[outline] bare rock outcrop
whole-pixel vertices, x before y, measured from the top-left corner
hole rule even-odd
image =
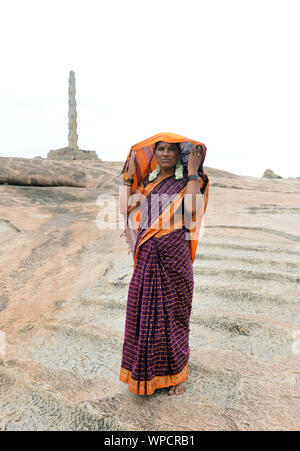
[[[276,179],[282,178],[282,177],[278,175],[271,169],[266,169],[264,172],[263,177],[271,178]]]
[[[120,180],[118,176],[121,170],[121,163],[115,162],[103,162],[100,160],[74,160],[70,161],[45,159],[46,158],[32,158],[34,159],[9,157],[9,158],[0,157],[0,184],[39,186],[65,186],[87,188],[97,188],[109,185],[111,183],[115,188]]]
[[[119,217],[117,229],[98,229],[96,220],[101,207],[97,201],[99,194],[107,194],[117,199],[122,164],[107,162],[61,162],[2,158],[0,162],[1,183],[9,176],[27,183],[0,184],[0,329],[6,336],[6,352],[0,355],[0,429],[8,431],[21,430],[247,430],[300,430],[300,383],[299,370],[300,356],[297,350],[297,333],[300,329],[300,230],[299,179],[271,179],[240,176],[211,168],[205,168],[211,180],[210,198],[194,265],[195,285],[191,322],[188,390],[184,395],[169,397],[166,389],[157,390],[150,398],[131,394],[119,378],[128,286],[133,268]],[[41,175],[49,186],[29,186],[32,176]],[[61,176],[77,185],[53,186]]]

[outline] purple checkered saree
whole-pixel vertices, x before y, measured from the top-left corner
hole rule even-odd
[[[126,313],[125,329],[120,376],[120,380],[128,384],[129,391],[139,395],[152,394],[156,389],[176,385],[186,380],[189,355],[189,330],[194,283],[190,244],[186,236],[186,230],[184,226],[158,237],[154,234],[149,234],[152,225],[156,224],[159,217],[163,216],[170,206],[184,192],[187,181],[186,174],[183,179],[177,180],[171,174],[157,183],[153,182],[154,187],[143,202],[140,209],[141,214],[138,229],[129,227],[130,221],[126,223],[126,236],[134,255],[137,259],[129,286]],[[145,187],[150,183],[147,175],[142,182]],[[160,195],[153,198],[152,194]]]

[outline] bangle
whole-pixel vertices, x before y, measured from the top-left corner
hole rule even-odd
[[[188,181],[193,180],[198,180],[198,175],[197,174],[193,174],[188,176]]]
[[[134,179],[132,178],[125,178],[124,180],[124,184],[127,184],[125,183],[132,185],[134,181]]]

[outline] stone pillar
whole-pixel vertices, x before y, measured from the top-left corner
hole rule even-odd
[[[69,79],[69,83],[68,98],[69,102],[68,119],[69,130],[68,139],[68,147],[72,149],[78,149],[77,121],[76,98],[75,72],[70,70]]]
[[[70,71],[69,78],[68,103],[69,108],[68,111],[68,146],[66,147],[53,150],[49,150],[47,158],[51,159],[72,160],[92,160],[99,159],[96,151],[84,150],[78,148],[77,121],[76,100],[76,96],[75,75],[74,71]]]

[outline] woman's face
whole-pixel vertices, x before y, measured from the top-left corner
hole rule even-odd
[[[163,168],[165,170],[169,170],[175,167],[179,156],[179,153],[177,147],[175,143],[168,143],[162,141],[158,143],[156,148],[154,152],[154,156],[156,160],[162,169]]]

